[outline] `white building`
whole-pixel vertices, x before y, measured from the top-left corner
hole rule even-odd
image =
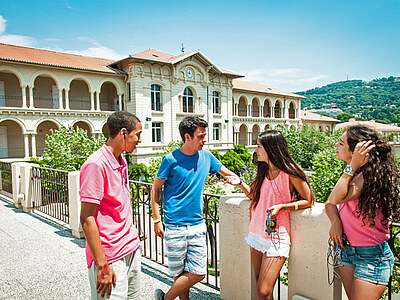
[[[180,139],[177,125],[187,115],[199,116],[209,122],[208,141],[210,147],[222,150],[231,149],[233,144],[255,145],[257,135],[264,130],[278,126],[297,127],[302,124],[300,109],[302,96],[279,90],[263,85],[236,80],[243,75],[219,68],[198,50],[176,56],[152,49],[131,55],[119,61],[109,60],[4,44],[0,44],[0,157],[19,157],[40,156],[44,148],[45,135],[52,129],[58,129],[62,125],[78,126],[87,130],[89,134],[105,133],[105,121],[112,112],[119,110],[126,110],[138,116],[143,125],[142,143],[135,154],[136,160],[146,161],[171,141]]]

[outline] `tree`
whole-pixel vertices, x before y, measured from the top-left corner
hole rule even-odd
[[[74,128],[70,126],[69,127],[61,126],[60,130],[54,130],[50,129],[50,133],[46,136],[46,146],[42,155],[42,161],[40,161],[40,165],[45,167],[69,171],[73,171],[80,170],[82,165],[91,154],[102,146],[106,140],[104,136],[102,135],[98,138],[88,136],[87,131],[78,127]]]

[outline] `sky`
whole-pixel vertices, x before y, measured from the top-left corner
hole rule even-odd
[[[217,66],[244,75],[243,80],[262,84],[292,92],[301,91],[339,81],[350,79],[370,80],[376,78],[400,75],[400,0],[296,0],[229,0],[176,1],[96,0],[23,0],[0,0],[0,42],[18,45],[117,60],[151,48],[177,55],[181,54],[182,42],[186,51],[199,50]]]

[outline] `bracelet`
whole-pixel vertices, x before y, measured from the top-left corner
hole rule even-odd
[[[285,208],[286,211],[288,207],[286,203]]]
[[[298,203],[296,202],[294,203],[295,207],[295,210],[298,210]]]
[[[156,219],[154,220],[154,224],[161,222],[161,218]]]
[[[240,181],[238,185],[242,185],[242,181],[240,177],[239,180],[240,178]]]

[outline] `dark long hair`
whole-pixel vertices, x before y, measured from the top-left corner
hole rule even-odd
[[[299,167],[290,154],[287,143],[280,131],[274,130],[269,130],[262,133],[258,136],[260,143],[267,153],[270,162],[280,170],[290,175],[297,177],[306,182],[312,191],[308,179],[303,170]],[[255,179],[251,185],[250,189],[253,196],[251,207],[256,207],[260,198],[261,187],[263,182],[267,176],[270,168],[268,163],[259,161],[257,164],[257,171]],[[295,190],[295,197],[300,195]],[[314,201],[314,196],[312,192],[313,203]]]
[[[374,220],[378,211],[381,210],[383,215],[382,225],[387,229],[391,216],[398,217],[400,211],[399,196],[399,171],[390,147],[384,139],[378,135],[377,131],[369,127],[361,125],[356,125],[347,128],[347,141],[350,151],[353,152],[358,142],[371,140],[375,146],[369,153],[369,159],[367,163],[359,169],[363,175],[364,181],[363,186],[356,210],[356,214],[362,217],[363,223],[368,219],[371,227],[375,225]]]

